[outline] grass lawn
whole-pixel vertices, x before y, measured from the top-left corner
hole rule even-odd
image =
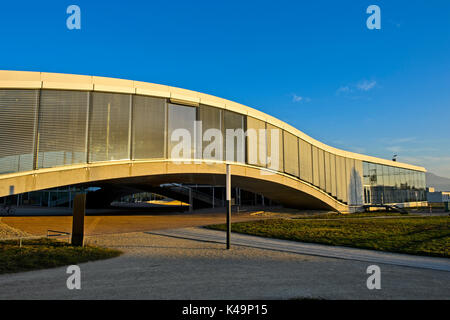
[[[232,231],[234,232],[280,239],[353,247],[428,256],[450,257],[450,217],[446,216],[438,217],[389,218],[365,219],[345,219],[326,220],[314,219],[310,220],[298,219],[272,219],[257,221],[232,223]],[[206,227],[218,230],[225,230],[226,225],[214,225]]]
[[[74,247],[68,243],[44,238],[41,239],[23,240],[21,248],[17,240],[8,240],[0,241],[0,274],[26,271],[70,265],[91,261],[116,257],[120,255],[121,251],[111,249],[92,246]]]
[[[300,215],[291,217],[293,219],[324,219],[359,218],[376,217],[393,216],[410,216],[407,214],[403,214],[395,212],[379,211],[375,211],[373,212],[356,213],[348,214],[344,214],[332,212],[331,213],[319,214]]]

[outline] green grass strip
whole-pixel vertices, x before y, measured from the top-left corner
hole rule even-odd
[[[428,256],[445,257],[450,258],[450,216],[437,217],[386,218],[368,219],[345,219],[325,220],[315,219],[311,220],[297,219],[271,219],[247,222],[233,223],[232,228],[233,232],[272,238],[305,242],[318,243],[330,245],[351,247]],[[225,225],[214,225],[206,227],[218,230],[225,230]]]

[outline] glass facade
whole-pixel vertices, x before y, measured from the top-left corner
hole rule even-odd
[[[0,89],[0,174],[27,171],[66,165],[115,160],[178,159],[188,160],[193,159],[224,160],[268,168],[301,180],[342,202],[350,205],[377,204],[426,201],[425,172],[358,160],[338,155],[311,144],[291,133],[262,120],[228,110],[205,105],[191,106],[169,103],[169,99],[130,94],[65,90],[34,90]]]
[[[426,188],[425,173],[419,171],[366,162],[362,163],[363,176],[364,198],[364,203],[369,204],[383,204],[409,202],[426,201]]]

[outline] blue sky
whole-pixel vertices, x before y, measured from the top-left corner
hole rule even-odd
[[[239,102],[263,111],[287,122],[320,141],[339,148],[385,158],[398,154],[398,160],[424,166],[436,174],[450,177],[450,1],[353,1],[349,0],[333,1],[220,1],[216,0],[200,1],[81,1],[3,1],[0,10],[0,69],[69,73],[114,77],[158,83],[200,91]],[[68,30],[66,26],[66,7],[76,3],[81,9],[81,30]],[[376,3],[381,9],[381,30],[369,30],[366,26],[366,7]]]

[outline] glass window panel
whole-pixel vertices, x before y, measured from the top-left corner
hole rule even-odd
[[[395,183],[395,187],[398,189],[400,189],[400,168],[396,167],[394,167],[394,173]]]
[[[318,148],[314,146],[312,146],[312,152],[313,170],[313,184],[318,187],[319,187],[320,183],[320,179],[319,170],[320,167],[319,162],[319,155]]]
[[[308,143],[300,139],[299,138],[300,167],[300,178],[305,181],[311,183],[313,182],[312,177],[312,148],[311,144]]]
[[[282,172],[284,171],[283,154],[283,137],[282,130],[274,126],[267,123],[267,144],[268,164],[268,168]]]
[[[415,188],[416,190],[420,189],[420,173],[421,172],[417,171],[415,173]]]
[[[137,95],[133,97],[133,110],[132,114],[133,118],[133,143],[132,145],[133,159],[160,159],[165,157],[165,148],[166,116],[165,99]]]
[[[37,108],[38,90],[8,90],[0,89],[0,174],[24,171],[28,171],[33,169],[33,144],[35,137],[35,115]]]
[[[329,153],[324,151],[325,172],[325,191],[330,194],[331,194],[332,190],[331,179],[330,160],[330,155]]]
[[[202,153],[203,159],[208,159],[212,160],[223,161],[224,157],[223,150],[224,150],[223,139],[224,135],[222,119],[223,115],[223,111],[218,108],[202,105],[201,104],[198,110],[199,114],[199,120],[201,121],[202,129],[202,134],[204,141],[202,141]]]
[[[405,190],[406,189],[407,179],[407,174],[405,169],[401,168],[400,170],[401,180],[401,189]]]
[[[247,117],[247,160],[249,164],[265,167],[267,163],[267,151],[266,126],[265,122],[256,119],[251,117]]]
[[[346,163],[345,158],[340,156],[336,156],[337,172],[338,189],[337,190],[338,195],[338,199],[346,203],[347,203],[348,200],[347,195],[346,172]]]
[[[363,162],[363,184],[367,186],[368,185],[370,185],[370,178],[369,167],[369,163],[365,162]]]
[[[421,177],[421,188],[424,189],[426,188],[426,177],[424,172],[422,172],[420,173]]]
[[[227,161],[240,162],[245,162],[245,129],[244,116],[240,114],[226,110],[224,113],[225,144],[225,158]]]
[[[331,178],[330,183],[331,181],[331,193],[333,197],[335,197],[337,196],[336,183],[336,157],[334,154],[330,154],[330,174]]]
[[[319,187],[320,189],[325,191],[325,167],[324,152],[323,150],[318,148],[319,174]]]
[[[183,106],[172,104],[168,104],[168,157],[172,159],[193,159],[195,147],[194,143],[196,114],[196,107]]]
[[[48,90],[42,90],[40,98],[38,140],[38,168],[47,168],[66,165],[84,163],[86,162],[86,134],[89,94],[88,92],[78,91]]]
[[[297,177],[299,176],[298,149],[298,138],[295,136],[283,130],[284,138],[284,160],[285,166],[284,171],[289,174],[293,175]]]
[[[415,171],[411,170],[409,170],[409,189],[414,189],[415,184],[414,180],[415,182]]]
[[[89,156],[90,162],[127,159],[129,158],[129,140],[130,132],[129,127],[130,121],[130,95],[111,93],[93,92],[91,95],[92,102],[89,126],[90,126],[89,139]]]
[[[394,187],[395,185],[395,179],[393,167],[389,166],[387,167],[388,171],[388,176],[389,184],[387,184],[391,187]]]
[[[383,167],[383,165],[377,164],[376,167],[377,181],[377,185],[379,186],[383,186],[384,184]]]
[[[362,205],[363,203],[363,191],[362,178],[363,168],[362,161],[358,160],[354,160],[354,167],[353,178],[354,190],[355,200],[354,204],[357,205]]]
[[[354,181],[353,177],[354,173],[354,159],[349,158],[345,158],[346,166],[346,181],[347,191],[348,203],[352,205],[354,205],[356,200]]]

